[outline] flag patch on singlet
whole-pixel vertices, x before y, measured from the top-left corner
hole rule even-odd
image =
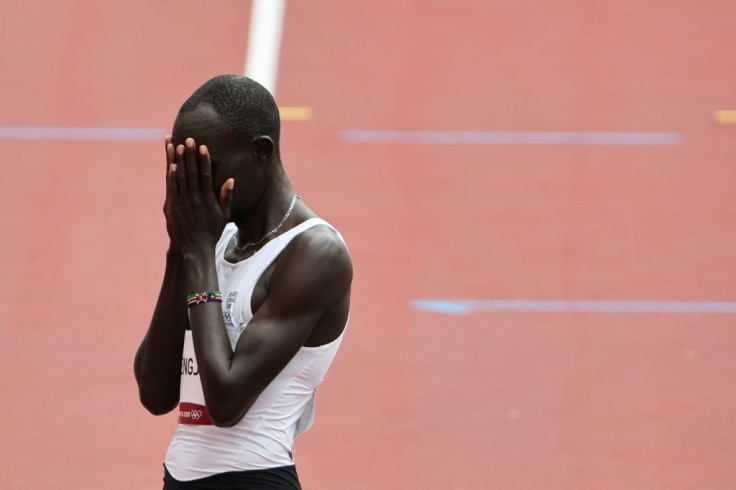
[[[181,402],[179,405],[179,415],[178,424],[197,425],[213,425],[207,411],[206,406],[185,402]]]

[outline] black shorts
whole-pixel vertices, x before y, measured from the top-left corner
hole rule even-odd
[[[222,473],[199,479],[181,482],[173,478],[164,465],[165,473],[163,490],[302,490],[294,465],[260,470],[238,471]]]

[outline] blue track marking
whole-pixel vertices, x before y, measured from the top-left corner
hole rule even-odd
[[[527,145],[603,145],[670,146],[683,144],[684,138],[680,133],[666,132],[566,132],[544,131],[410,131],[388,130],[347,130],[339,132],[341,137],[345,141],[357,143],[446,143]]]
[[[0,126],[0,139],[49,140],[108,140],[131,141],[162,141],[166,133],[163,129],[153,128],[105,128],[83,127],[52,127],[30,126]]]
[[[411,306],[416,310],[435,313],[461,315],[479,311],[516,312],[587,312],[610,313],[659,313],[682,314],[736,314],[736,302],[664,302],[642,301],[551,301],[529,300],[432,300],[423,299],[411,301]]]

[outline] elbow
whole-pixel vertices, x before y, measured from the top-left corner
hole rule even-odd
[[[233,426],[237,424],[243,417],[244,413],[240,414],[236,414],[231,411],[227,411],[217,410],[213,411],[208,406],[208,413],[211,421],[214,426],[222,428],[228,428]]]
[[[172,411],[178,404],[175,400],[173,403],[165,401],[159,400],[148,400],[141,397],[141,403],[148,412],[156,416],[164,415]]]
[[[178,399],[173,399],[169,397],[165,397],[158,393],[149,393],[140,387],[139,392],[139,398],[141,403],[146,410],[152,414],[157,416],[166,414],[172,411],[178,404]]]
[[[207,411],[210,419],[213,425],[223,428],[228,428],[233,426],[240,422],[245,415],[252,404],[252,402],[244,406],[239,406],[231,403],[223,404],[206,402]]]
[[[154,415],[163,415],[172,411],[178,404],[178,389],[175,394],[172,390],[164,390],[159,386],[154,386],[147,378],[142,368],[136,364],[135,371],[135,376],[138,387],[139,397],[140,402],[147,411]]]
[[[214,426],[221,428],[227,428],[232,427],[238,423],[242,419],[224,419],[216,418],[209,416]]]

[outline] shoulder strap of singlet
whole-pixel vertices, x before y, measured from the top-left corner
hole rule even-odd
[[[219,257],[223,256],[228,244],[234,235],[237,231],[237,225],[232,222],[227,223],[216,245],[216,256]]]
[[[320,225],[326,226],[336,232],[340,238],[343,243],[342,237],[336,229],[329,223],[323,219],[319,218],[310,218],[291,229],[282,234],[279,238],[283,238],[288,236],[292,234],[295,236],[313,227]],[[290,241],[290,237],[288,240]]]

